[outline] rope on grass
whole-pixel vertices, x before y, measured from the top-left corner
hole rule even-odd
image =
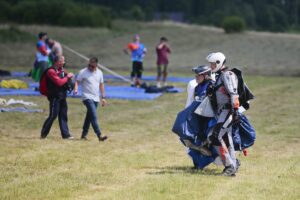
[[[104,70],[113,75],[123,80],[124,81],[129,83],[132,84],[132,81],[117,73],[98,63],[98,67],[99,67]],[[64,48],[78,56],[87,61],[89,61],[89,58],[80,53],[69,47],[63,44],[61,44]]]

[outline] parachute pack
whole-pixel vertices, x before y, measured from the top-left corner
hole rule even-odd
[[[228,70],[234,73],[237,77],[238,81],[238,85],[237,92],[239,96],[239,100],[240,106],[243,106],[247,111],[250,107],[249,102],[249,100],[256,98],[254,96],[244,81],[242,74],[242,71],[236,68],[228,69]],[[223,83],[215,87],[213,85],[209,85],[208,90],[207,88],[207,93],[210,99],[210,101],[214,111],[216,112],[217,108],[217,103],[216,96],[215,92],[222,86],[224,85]]]
[[[48,68],[42,73],[39,83],[39,88],[40,94],[45,95],[43,96],[48,96],[49,94],[48,95],[49,90],[48,92],[47,81],[47,73],[49,69],[52,69],[50,68],[52,67]]]
[[[242,71],[236,68],[229,69],[237,76],[238,80],[238,89],[237,87],[239,98],[240,106],[243,106],[247,111],[249,108],[249,103],[248,101],[255,98],[255,97],[248,87],[244,81],[242,74]]]
[[[57,70],[53,67],[49,67],[51,68],[48,68],[42,73],[39,84],[39,88],[40,94],[44,95],[45,96],[49,96],[50,94],[50,90],[48,88],[47,80],[47,74],[48,70],[52,68],[53,69],[56,71]],[[75,84],[75,80],[71,79],[68,79],[67,83],[63,86],[63,89],[69,93],[71,93],[73,91]],[[67,72],[66,73],[62,72],[64,73],[60,76],[64,77]]]

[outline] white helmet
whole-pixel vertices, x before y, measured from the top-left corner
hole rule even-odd
[[[206,58],[208,62],[212,63],[216,63],[216,68],[211,71],[214,72],[214,73],[220,70],[223,65],[225,64],[226,60],[226,58],[224,54],[220,52],[215,52],[217,53],[212,53],[207,56]]]

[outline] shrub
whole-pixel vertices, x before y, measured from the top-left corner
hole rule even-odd
[[[0,23],[5,22],[8,20],[10,12],[11,12],[10,5],[8,3],[4,1],[0,1]]]
[[[134,20],[143,20],[147,17],[146,16],[141,7],[137,5],[133,5],[131,9],[122,11],[119,15],[122,19],[123,18]]]
[[[235,16],[228,16],[230,17],[225,17],[222,23],[222,27],[226,33],[233,33],[242,32],[246,29],[246,25],[245,21],[241,17]]]
[[[53,25],[76,26],[105,27],[111,27],[111,13],[110,9],[101,6],[84,3],[76,3],[76,1],[66,0],[62,1],[58,0],[26,0],[18,1],[14,4],[12,4],[10,8],[8,3],[4,2],[0,0],[0,22],[14,22],[24,24],[49,24]]]

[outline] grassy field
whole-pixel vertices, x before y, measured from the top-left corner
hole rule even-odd
[[[69,28],[45,26],[18,26],[19,29],[34,36],[40,31],[44,31],[48,32],[49,36],[71,47],[87,56],[95,56],[99,57],[102,64],[113,69],[123,70],[128,73],[130,66],[130,58],[124,54],[122,50],[131,40],[133,33],[139,33],[149,52],[145,58],[145,69],[151,73],[155,73],[155,64],[156,60],[155,47],[160,37],[164,35],[169,38],[172,49],[170,68],[171,72],[190,72],[191,66],[207,63],[205,59],[210,52],[217,51],[223,51],[227,57],[227,63],[231,66],[238,66],[249,74],[270,75],[279,75],[300,76],[299,64],[300,60],[299,56],[300,52],[300,36],[295,34],[275,34],[259,32],[246,32],[242,34],[226,34],[220,29],[209,27],[190,25],[186,25],[167,22],[138,23],[125,21],[115,21],[113,24],[113,29],[85,28]],[[34,45],[36,40],[32,39],[28,39],[21,42],[1,42],[0,45],[1,52],[0,57],[0,69],[16,69],[24,71],[29,71],[33,62],[35,50]],[[81,67],[87,63],[71,53],[65,51],[65,53],[69,66]],[[8,28],[8,25],[1,25],[0,31]]]
[[[79,140],[85,112],[85,108],[79,99],[69,99],[69,127],[76,140],[66,141],[61,139],[57,121],[53,126],[48,138],[44,140],[39,139],[41,126],[48,114],[48,101],[42,97],[12,97],[34,102],[46,112],[33,114],[17,113],[0,113],[0,199],[43,199],[130,199],[195,199],[224,200],[228,199],[279,200],[283,199],[292,200],[300,200],[300,103],[300,70],[299,66],[300,35],[248,32],[241,34],[226,35],[219,29],[166,22],[162,23],[139,23],[115,21],[112,29],[70,28],[43,26],[19,26],[18,30],[25,32],[23,41],[6,41],[2,36],[7,37],[7,25],[0,25],[0,69],[24,71],[29,71],[33,62],[35,39],[31,36],[45,30],[52,37],[88,56],[98,56],[103,64],[123,74],[129,74],[130,59],[122,53],[122,49],[131,39],[132,33],[139,33],[148,48],[148,53],[145,59],[146,75],[155,75],[155,55],[154,46],[161,35],[169,37],[173,50],[170,67],[171,75],[180,76],[191,76],[191,66],[206,63],[205,58],[210,51],[223,51],[227,56],[229,66],[241,66],[246,75],[246,81],[256,96],[251,109],[246,113],[257,132],[257,139],[248,156],[239,155],[242,165],[236,178],[231,178],[219,176],[223,168],[211,165],[203,171],[193,170],[191,162],[177,136],[170,131],[178,112],[185,106],[186,93],[174,94],[166,94],[153,101],[140,101],[108,100],[109,105],[98,110],[102,132],[110,137],[107,142],[99,143],[91,129],[87,141]],[[68,52],[65,53],[68,64],[74,72],[87,63]],[[177,87],[186,87],[185,83],[176,83]]]
[[[191,170],[192,163],[185,153],[185,149],[180,143],[176,135],[172,134],[170,130],[177,113],[184,107],[186,94],[166,94],[154,101],[131,101],[109,100],[109,105],[98,110],[102,131],[110,137],[106,143],[99,143],[91,130],[88,141],[79,141],[85,110],[79,99],[69,99],[69,122],[70,130],[77,139],[73,141],[61,140],[57,122],[55,123],[48,138],[44,140],[38,139],[41,126],[48,113],[48,104],[46,99],[41,97],[22,97],[22,99],[32,101],[38,104],[40,108],[46,109],[44,113],[29,114],[17,113],[0,113],[1,128],[0,135],[0,199],[107,199],[208,199],[213,200],[222,199],[260,199],[264,200],[273,199],[300,199],[300,151],[299,114],[300,82],[299,78],[287,78],[252,76],[246,76],[247,82],[253,90],[257,97],[247,114],[257,132],[257,140],[247,157],[240,155],[242,165],[237,177],[231,178],[219,176],[222,168],[212,165],[203,171]],[[182,83],[176,86],[186,87]]]

